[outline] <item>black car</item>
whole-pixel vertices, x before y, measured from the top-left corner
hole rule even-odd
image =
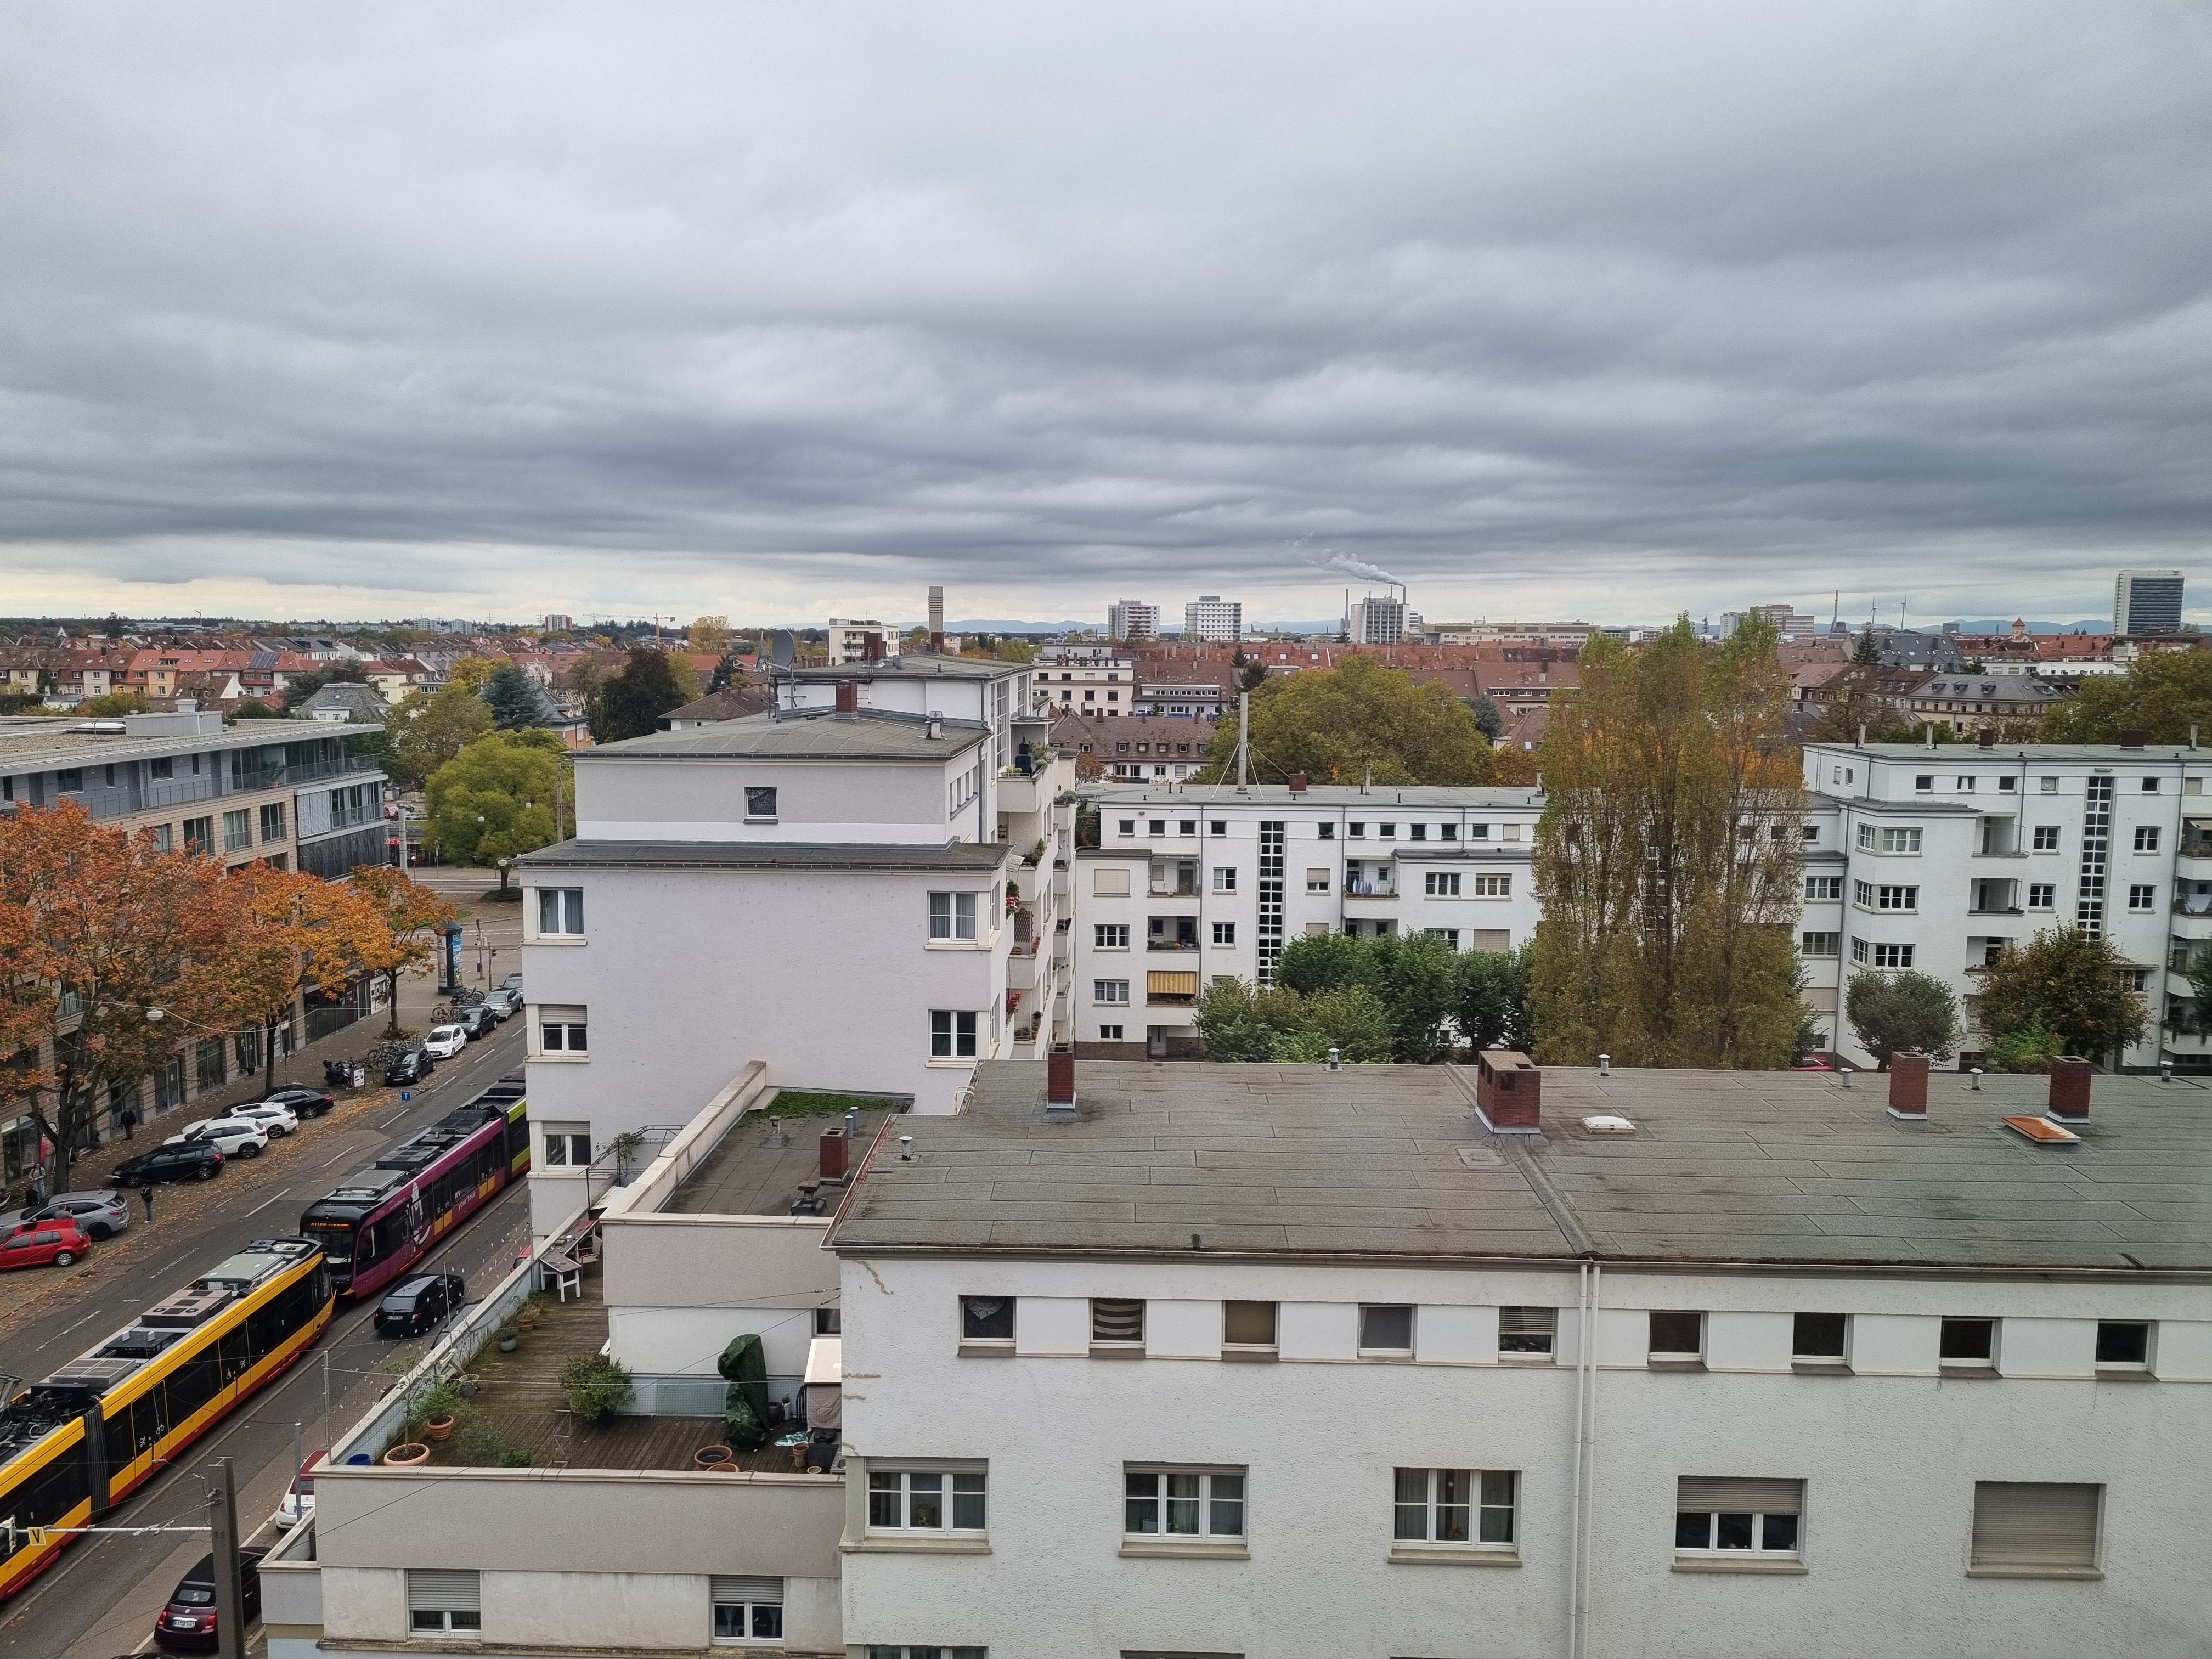
[[[326,1092],[302,1087],[289,1087],[274,1091],[263,1097],[263,1103],[287,1106],[301,1120],[322,1116],[332,1110],[335,1103],[332,1095]]]
[[[155,1620],[154,1634],[157,1645],[167,1650],[214,1650],[218,1647],[216,1597],[213,1555],[204,1557],[183,1576]],[[261,1589],[258,1566],[267,1552],[258,1548],[240,1548],[240,1553],[243,1616],[249,1626],[260,1617]]]
[[[432,1330],[464,1304],[465,1294],[465,1280],[459,1274],[431,1274],[413,1277],[402,1282],[382,1300],[375,1316],[375,1330],[380,1336],[407,1338]]]
[[[108,1179],[118,1188],[136,1188],[148,1183],[212,1179],[222,1171],[225,1158],[217,1146],[205,1140],[185,1140],[163,1146],[118,1166]]]
[[[487,1002],[481,1002],[456,1012],[453,1022],[461,1026],[472,1042],[495,1033],[499,1022],[495,1009]]]
[[[403,1051],[392,1060],[386,1070],[386,1086],[403,1086],[422,1082],[430,1074],[434,1063],[425,1049],[418,1046]]]

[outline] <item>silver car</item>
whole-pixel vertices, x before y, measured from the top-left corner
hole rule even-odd
[[[102,1240],[124,1232],[131,1224],[128,1198],[121,1192],[105,1190],[66,1193],[54,1196],[43,1206],[0,1214],[0,1237],[11,1233],[20,1223],[50,1220],[66,1216],[75,1218],[94,1240]]]
[[[521,1009],[523,1000],[520,989],[510,989],[503,986],[486,994],[482,1006],[492,1011],[497,1019],[502,1023]]]

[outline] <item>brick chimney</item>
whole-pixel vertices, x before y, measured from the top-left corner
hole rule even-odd
[[[1293,772],[1288,775],[1287,787],[1290,793],[1297,794],[1304,793],[1308,787],[1308,775],[1302,772]]]
[[[1930,1056],[1921,1053],[1900,1052],[1893,1054],[1890,1060],[1888,1115],[1902,1121],[1924,1122],[1928,1117],[1928,1084],[1931,1064]]]
[[[1508,1050],[1485,1050],[1480,1054],[1477,1085],[1477,1113],[1486,1127],[1496,1133],[1540,1133],[1541,1072],[1525,1054]]]
[[[1076,1108],[1075,1054],[1071,1047],[1061,1045],[1049,1050],[1047,1058],[1048,1066],[1046,1109],[1050,1114],[1073,1114]]]
[[[884,661],[886,655],[884,636],[880,632],[870,631],[864,635],[863,653],[865,661],[874,663]]]
[[[858,709],[858,686],[853,681],[839,681],[835,687],[835,712],[838,716],[856,717]]]
[[[2051,1061],[2049,1075],[2049,1091],[2046,1117],[2073,1126],[2086,1122],[2090,1112],[2092,1064],[2087,1059],[2065,1055]]]
[[[847,1174],[849,1146],[846,1133],[842,1126],[822,1130],[819,1139],[818,1173],[824,1179],[842,1180]]]

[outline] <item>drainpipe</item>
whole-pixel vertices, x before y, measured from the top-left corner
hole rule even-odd
[[[1581,1439],[1577,1458],[1580,1487],[1577,1495],[1577,1535],[1574,1552],[1576,1573],[1572,1590],[1576,1615],[1576,1646],[1569,1659],[1583,1659],[1588,1650],[1591,1612],[1589,1603],[1597,1482],[1598,1411],[1599,1372],[1595,1354],[1598,1316],[1601,1306],[1601,1264],[1591,1263],[1584,1360],[1588,1368]]]
[[[1571,1501],[1570,1572],[1567,1601],[1567,1659],[1576,1659],[1579,1648],[1579,1594],[1583,1520],[1583,1479],[1589,1362],[1595,1340],[1590,1317],[1589,1265],[1586,1261],[1578,1267],[1577,1332],[1578,1344]]]

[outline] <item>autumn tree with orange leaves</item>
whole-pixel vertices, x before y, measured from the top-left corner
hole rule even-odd
[[[398,1037],[400,973],[435,962],[439,949],[437,929],[455,917],[455,907],[433,890],[410,878],[404,870],[387,865],[365,865],[352,871],[351,885],[381,912],[385,931],[361,957],[363,969],[386,975],[389,1016],[386,1036]]]
[[[107,1091],[130,1087],[161,1068],[178,1046],[179,1027],[204,1026],[220,1016],[224,1000],[216,969],[228,924],[222,872],[216,860],[156,849],[151,836],[99,825],[76,802],[48,809],[23,808],[0,821],[0,1042],[14,1058],[0,1088],[32,1097],[33,1110],[52,1147],[54,1188],[64,1188],[75,1153],[97,1142],[96,1115]],[[39,1103],[46,1090],[56,1097],[52,1121]]]
[[[359,974],[383,960],[390,948],[390,928],[385,915],[370,895],[353,885],[257,863],[229,874],[224,884],[229,927],[215,963],[225,1010],[233,1021],[253,1020],[263,1027],[264,1085],[274,1086],[275,1032],[304,995],[333,999]]]

